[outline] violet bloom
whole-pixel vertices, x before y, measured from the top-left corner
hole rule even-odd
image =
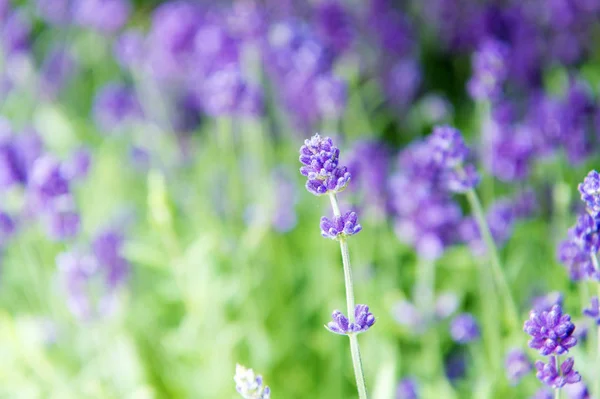
[[[419,399],[419,391],[417,383],[414,378],[404,378],[399,382],[396,390],[396,394],[395,399]]]
[[[581,200],[585,203],[587,208],[592,214],[597,215],[600,211],[600,175],[596,170],[591,170],[580,185],[579,183],[578,189],[581,194]]]
[[[417,307],[408,301],[402,300],[393,305],[391,311],[393,319],[399,324],[410,329],[412,331],[423,331],[425,327],[425,322],[422,314]]]
[[[330,118],[339,118],[343,113],[346,105],[347,91],[346,82],[330,74],[325,74],[314,79],[314,92],[316,99],[316,103],[322,116]]]
[[[527,355],[523,350],[515,348],[513,349],[506,355],[505,362],[506,375],[511,384],[514,385],[518,384],[521,379],[530,372],[533,370],[533,366]]]
[[[16,230],[16,222],[13,217],[4,211],[0,211],[0,246],[4,245],[8,238],[13,235]]]
[[[336,0],[326,0],[318,3],[315,9],[316,28],[325,44],[337,53],[341,53],[347,50],[351,47],[355,34],[353,21],[349,13],[344,7],[342,3]]]
[[[109,83],[96,94],[93,107],[94,120],[100,130],[104,132],[112,132],[127,123],[140,118],[142,114],[141,107],[135,94],[130,88],[116,83]]]
[[[473,55],[472,65],[473,75],[468,83],[468,91],[472,98],[482,101],[495,99],[500,93],[501,87],[507,76],[507,61],[509,57],[507,46],[500,42],[493,39],[485,39],[479,48]]]
[[[37,0],[37,13],[43,20],[49,24],[58,25],[63,25],[69,23],[72,17],[72,0]]]
[[[590,307],[586,308],[583,310],[583,314],[588,317],[593,319],[596,324],[600,325],[600,302],[599,297],[595,296],[591,298],[590,303]]]
[[[394,106],[398,107],[401,111],[406,109],[410,105],[417,94],[422,80],[422,72],[421,67],[415,58],[407,58],[394,63],[383,75],[382,87],[387,97]]]
[[[131,10],[131,6],[128,0],[76,0],[74,4],[74,19],[76,23],[84,27],[94,29],[106,34],[110,34],[115,32],[122,28],[128,21]]]
[[[289,176],[285,168],[278,168],[273,172],[272,176],[275,182],[276,197],[276,204],[271,219],[271,223],[276,232],[283,233],[293,230],[297,223],[297,216],[295,208],[298,201],[296,189],[293,179]]]
[[[117,38],[114,44],[113,50],[116,60],[122,68],[128,69],[132,69],[140,66],[143,60],[145,53],[145,39],[142,33],[137,30],[132,29],[124,32]]]
[[[329,193],[335,193],[343,191],[350,180],[350,174],[345,166],[338,166],[339,158],[339,149],[333,145],[333,141],[328,137],[321,138],[320,134],[316,134],[310,139],[305,140],[305,144],[300,148],[300,161],[304,166],[300,168],[300,173],[308,178],[306,185],[308,191],[317,196]]]
[[[504,245],[511,235],[514,227],[515,219],[513,203],[506,199],[499,199],[491,206],[486,215],[486,221],[490,229],[492,237],[496,243],[500,246]],[[484,255],[487,249],[482,239],[477,224],[473,218],[465,218],[460,226],[459,231],[461,239],[467,242],[472,252],[478,255]]]
[[[80,216],[74,200],[71,195],[66,195],[55,200],[50,208],[41,214],[43,223],[44,223],[49,238],[53,240],[60,241],[70,239],[76,237],[80,231]]]
[[[572,336],[576,326],[571,321],[569,314],[563,314],[561,306],[557,304],[549,311],[543,311],[541,312],[533,310],[530,313],[530,318],[524,323],[524,331],[533,338],[528,342],[530,347],[538,350],[540,354],[547,356],[552,354],[561,355],[568,352],[568,350],[577,344],[577,339]]]
[[[372,313],[369,312],[369,307],[366,305],[359,305],[361,304],[355,306],[355,322],[350,322],[349,320],[340,310],[335,310],[332,315],[333,321],[328,323],[325,327],[331,332],[342,335],[355,334],[361,333],[367,331],[375,322],[375,318]]]
[[[80,180],[86,177],[89,171],[91,163],[91,155],[90,151],[86,148],[82,147],[75,151],[68,160],[65,161],[62,165],[63,173],[68,180]]]
[[[547,294],[535,297],[532,301],[533,308],[536,312],[540,312],[549,311],[553,308],[554,305],[558,305],[562,307],[564,299],[563,294],[559,291],[555,291]]]
[[[236,372],[234,378],[237,392],[245,399],[270,399],[271,390],[268,386],[264,385],[263,377],[260,375],[256,375],[252,369],[248,369],[238,364],[236,366]]]
[[[53,207],[53,202],[61,197],[70,195],[69,182],[62,170],[61,165],[58,160],[49,155],[44,155],[35,161],[28,183],[28,189],[37,206],[47,209]]]
[[[438,295],[435,304],[435,314],[438,319],[445,319],[449,317],[458,309],[459,305],[459,298],[455,293],[451,292],[446,292]]]
[[[581,381],[577,383],[565,385],[563,389],[567,395],[568,399],[592,399],[587,386]]]
[[[568,234],[568,238],[561,243],[558,248],[558,258],[568,269],[572,279],[577,280],[588,278],[598,280],[600,279],[600,271],[595,268],[591,256],[595,256],[600,248],[600,217],[586,213],[579,216],[575,226],[569,229]]]
[[[461,344],[465,344],[473,341],[479,338],[480,334],[479,327],[475,319],[470,313],[464,313],[457,316],[451,321],[450,330],[450,334],[453,340]]]
[[[40,70],[40,88],[43,94],[50,99],[55,98],[59,93],[68,83],[73,77],[77,68],[77,64],[73,56],[68,50],[61,48],[55,48],[47,56]]]
[[[573,369],[574,363],[574,358],[568,358],[557,368],[557,357],[551,355],[547,364],[541,361],[537,361],[535,364],[536,369],[538,370],[536,375],[538,379],[553,389],[558,389],[568,384],[573,384],[581,381],[581,377],[578,372]]]
[[[124,242],[123,237],[119,232],[111,229],[107,229],[98,233],[92,242],[91,246],[93,254],[103,267],[105,272],[106,283],[111,289],[122,283],[128,277],[130,266],[128,261],[122,256],[122,250]]]
[[[546,388],[541,388],[529,399],[553,399],[554,397],[553,392],[552,392]]]
[[[332,219],[323,216],[320,223],[321,231],[321,235],[326,238],[337,240],[344,239],[349,236],[356,234],[361,231],[362,227],[358,222],[357,216],[355,212],[347,212],[345,215],[336,216]]]
[[[15,10],[8,13],[3,20],[0,21],[0,49],[4,52],[4,56],[8,58],[12,55],[19,54],[29,50],[30,44],[31,22],[24,12],[20,10]]]

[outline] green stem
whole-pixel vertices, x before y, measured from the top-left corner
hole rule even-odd
[[[596,342],[597,346],[596,361],[596,375],[600,375],[600,324],[597,330]],[[591,254],[591,259],[595,270],[600,270],[600,267],[597,255],[596,253]],[[600,378],[596,378],[595,384],[596,392],[596,396],[600,398]],[[600,283],[597,287],[598,291],[598,296],[600,299]]]
[[[481,235],[486,246],[492,267],[492,271],[497,287],[500,291],[501,296],[503,297],[508,311],[512,330],[519,325],[517,309],[505,276],[503,272],[498,253],[498,251],[486,220],[482,205],[474,189],[470,189],[466,194]]]
[[[355,302],[353,288],[353,284],[348,246],[346,240],[343,238],[339,240],[341,250],[343,265],[345,283],[348,318],[352,324],[355,320],[354,312],[355,308]],[[357,387],[360,399],[367,399],[366,387],[358,342],[356,334],[349,334],[352,359],[355,375]],[[337,217],[341,216],[338,202],[335,193],[330,193],[330,199],[334,214]]]

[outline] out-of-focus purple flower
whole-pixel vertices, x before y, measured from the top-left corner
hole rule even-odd
[[[55,98],[62,89],[72,78],[77,68],[77,64],[72,54],[67,50],[63,48],[55,48],[48,54],[41,67],[40,76],[40,88],[43,94],[50,99]]]
[[[64,196],[54,201],[51,207],[42,214],[42,220],[45,226],[48,235],[51,239],[59,241],[70,239],[76,237],[80,230],[80,216],[73,199],[70,195],[68,196]]]
[[[549,311],[545,311],[539,312],[532,309],[529,320],[525,321],[524,331],[533,338],[528,342],[530,347],[539,351],[542,355],[546,356],[552,354],[561,355],[577,344],[577,339],[572,336],[575,329],[575,325],[571,321],[569,314],[563,314],[561,306],[557,304]]]
[[[505,365],[506,373],[507,377],[511,384],[515,385],[527,374],[532,371],[533,367],[531,362],[524,351],[520,349],[511,349],[506,356],[505,361]]]
[[[590,303],[590,307],[584,309],[583,312],[584,315],[591,318],[595,321],[596,324],[600,325],[600,301],[598,297],[594,296],[593,298],[592,296]]]
[[[377,47],[380,49],[381,56],[388,57],[404,57],[409,53],[414,44],[414,35],[407,16],[396,10],[390,2],[374,0],[370,2],[366,23],[367,23],[369,31],[373,33]]]
[[[407,301],[403,300],[398,302],[394,304],[391,310],[392,316],[396,322],[405,327],[409,328],[413,331],[421,331],[425,328],[425,324],[422,313],[411,303]]]
[[[466,354],[462,351],[457,351],[450,354],[445,360],[444,366],[446,375],[451,382],[454,382],[460,379],[464,378],[467,368],[467,358]]]
[[[534,311],[539,312],[550,311],[553,307],[555,305],[563,306],[563,299],[564,301],[563,294],[559,291],[555,291],[547,294],[536,297],[532,300],[532,306]]]
[[[355,321],[351,323],[348,319],[341,311],[335,310],[332,315],[333,321],[328,323],[325,327],[331,332],[342,335],[363,333],[368,330],[375,322],[375,318],[372,313],[369,312],[369,307],[366,305],[359,305],[361,304],[355,306]]]
[[[422,79],[421,65],[413,58],[406,58],[397,62],[384,74],[383,89],[388,99],[396,106],[403,110],[409,106],[417,93]]]
[[[427,143],[432,154],[432,159],[436,164],[445,169],[451,169],[462,166],[466,160],[469,154],[469,150],[465,143],[460,131],[449,126],[436,126],[428,138]]]
[[[530,217],[535,214],[539,205],[537,200],[535,191],[530,189],[526,189],[515,197],[513,201],[513,213],[517,219],[526,219]]]
[[[465,344],[473,341],[479,338],[480,334],[479,327],[475,319],[470,313],[464,313],[457,316],[451,321],[450,328],[450,334],[453,340],[461,344]]]
[[[117,231],[110,229],[106,229],[97,234],[92,243],[92,250],[95,257],[105,269],[106,282],[111,289],[124,281],[128,275],[130,266],[127,260],[122,256],[123,236]]]
[[[234,378],[237,392],[245,399],[270,399],[271,390],[268,386],[264,385],[263,377],[260,375],[256,375],[252,369],[248,369],[238,364],[236,366],[236,372]]]
[[[127,123],[141,117],[142,113],[140,104],[134,92],[128,87],[115,83],[111,83],[102,88],[97,94],[93,106],[93,114],[95,122],[101,131],[106,132],[112,132]]]
[[[475,166],[471,164],[467,164],[461,170],[449,170],[442,174],[442,178],[445,184],[445,186],[450,192],[459,193],[465,193],[478,185],[480,181],[480,176]]]
[[[455,293],[451,292],[447,292],[439,295],[436,300],[435,307],[435,315],[440,319],[444,319],[451,316],[459,307],[459,298]]]
[[[529,399],[553,399],[554,397],[553,392],[550,391],[546,388],[540,388],[539,390],[535,392],[533,396]]]
[[[541,361],[537,361],[535,364],[536,369],[538,370],[536,375],[538,379],[553,389],[557,389],[561,388],[567,384],[573,384],[581,381],[581,375],[573,369],[574,363],[574,358],[567,358],[560,366],[560,370],[557,366],[557,360],[556,356],[550,356],[548,363],[546,364]]]
[[[332,75],[322,75],[315,79],[314,83],[316,100],[319,110],[323,116],[331,118],[339,118],[343,113],[346,105],[347,91],[346,83],[340,79]]]
[[[76,23],[84,27],[94,29],[107,34],[114,33],[123,27],[128,21],[131,10],[131,6],[128,0],[76,0],[73,6],[74,19]]]
[[[568,237],[558,246],[558,258],[568,269],[570,275],[573,280],[579,280],[585,278],[600,280],[600,271],[596,269],[592,261],[591,256],[595,255],[600,248],[600,219],[598,215],[592,216],[587,213],[579,215],[576,225],[568,230]]]
[[[396,390],[396,394],[395,399],[419,399],[419,391],[418,386],[414,378],[404,378],[399,382]]]
[[[227,16],[227,24],[232,33],[237,37],[246,41],[253,41],[260,38],[264,35],[266,26],[267,26],[266,16],[263,8],[253,0],[240,0],[234,2]]]
[[[579,382],[565,385],[563,389],[567,395],[568,399],[592,399],[587,386],[581,381]]]
[[[61,25],[69,23],[72,17],[72,0],[37,0],[37,13],[47,23],[55,25]]]
[[[494,39],[486,39],[482,43],[477,51],[474,53],[472,63],[472,76],[468,83],[468,91],[473,99],[482,101],[493,100],[500,94],[502,85],[506,78],[508,70],[507,63],[509,56],[509,51],[506,45]]]
[[[300,173],[308,178],[306,185],[307,190],[315,195],[322,195],[331,192],[335,193],[344,190],[350,180],[350,174],[345,166],[338,166],[339,158],[339,149],[333,145],[333,141],[328,137],[321,138],[320,134],[316,134],[310,139],[305,140],[305,144],[300,148],[300,161],[304,166],[300,168]]]
[[[31,29],[31,22],[21,10],[15,10],[10,12],[5,16],[4,20],[0,21],[0,48],[3,50],[5,57],[28,50],[30,45],[29,40]]]
[[[356,234],[361,231],[362,227],[358,222],[357,214],[354,212],[347,212],[345,215],[336,216],[332,219],[323,216],[320,223],[321,233],[323,237],[338,240],[343,239],[349,236]]]
[[[597,171],[593,170],[588,173],[583,182],[579,184],[578,189],[581,195],[581,200],[585,203],[588,210],[594,214],[600,213],[600,175]]]
[[[28,183],[28,188],[34,200],[41,207],[51,207],[53,201],[63,196],[69,195],[69,181],[63,173],[60,162],[50,155],[44,155],[35,161]]]
[[[337,53],[342,53],[350,48],[352,44],[355,35],[353,22],[350,15],[341,3],[336,0],[325,0],[316,5],[315,12],[316,28],[325,44]]]
[[[114,44],[113,51],[116,59],[122,68],[132,69],[140,66],[145,55],[145,39],[142,33],[137,30],[131,29],[122,33],[116,40]]]
[[[294,228],[297,222],[297,217],[295,209],[297,201],[297,195],[295,186],[284,168],[278,168],[273,173],[273,178],[275,181],[275,187],[276,193],[275,197],[277,202],[272,218],[272,226],[277,232],[284,233]]]
[[[0,211],[0,246],[4,245],[6,241],[16,230],[16,223],[13,217],[12,217],[7,213],[3,211]]]
[[[63,173],[68,180],[77,180],[85,178],[88,174],[91,162],[91,155],[90,151],[86,148],[82,147],[74,152],[69,159],[62,164]]]
[[[491,206],[486,215],[486,219],[492,236],[497,245],[502,246],[508,239],[512,233],[515,220],[514,210],[512,202],[506,199],[500,199]],[[480,232],[476,222],[473,218],[465,218],[461,224],[459,230],[459,234],[462,240],[466,242],[474,253],[478,255],[483,255],[486,251],[486,247],[482,240]]]
[[[349,151],[347,158],[347,163],[348,169],[352,176],[353,182],[349,189],[352,193],[356,193],[359,198],[356,202],[360,204],[364,207],[366,212],[375,214],[375,217],[383,217],[386,211],[387,199],[386,185],[389,166],[390,156],[388,148],[382,143],[376,141],[364,140],[356,140]]]

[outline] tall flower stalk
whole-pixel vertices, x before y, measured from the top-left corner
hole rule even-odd
[[[330,200],[333,212],[333,220],[323,216],[320,223],[321,233],[323,237],[337,240],[340,244],[345,282],[347,309],[347,318],[340,310],[335,310],[332,315],[333,321],[327,324],[326,328],[331,332],[349,337],[351,354],[359,398],[367,399],[367,392],[357,335],[367,330],[376,322],[367,305],[355,305],[352,274],[347,238],[360,232],[361,228],[355,212],[347,212],[342,215],[337,198],[337,194],[345,189],[350,180],[350,174],[345,166],[339,166],[339,149],[334,146],[330,138],[315,134],[311,139],[307,140],[300,150],[300,162],[304,165],[299,171],[308,179],[306,185],[307,190],[316,196],[328,195]]]

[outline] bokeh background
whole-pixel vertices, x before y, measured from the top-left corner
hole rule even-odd
[[[343,209],[357,210],[363,230],[349,241],[358,303],[367,303],[377,318],[374,328],[359,337],[368,387],[373,399],[406,398],[397,385],[405,377],[416,381],[422,398],[529,398],[542,386],[531,372],[516,385],[505,375],[504,356],[512,347],[526,350],[528,337],[521,329],[505,331],[496,343],[478,339],[464,346],[453,341],[448,329],[453,315],[470,311],[482,324],[490,300],[481,290],[478,268],[489,266],[464,197],[423,193],[409,170],[422,159],[417,143],[437,125],[450,123],[463,131],[483,180],[478,188],[523,322],[535,298],[556,291],[575,321],[583,343],[571,351],[585,383],[593,384],[597,375],[594,323],[580,315],[597,283],[572,281],[582,277],[557,261],[557,248],[581,207],[576,186],[598,161],[600,54],[597,48],[600,2],[595,0],[426,0],[202,1],[54,0],[20,1],[0,0],[0,240],[2,251],[0,283],[0,398],[236,398],[233,376],[237,362],[262,373],[275,398],[346,398],[357,397],[347,340],[323,329],[334,309],[345,309],[343,276],[338,245],[320,236],[319,217],[330,215],[329,202],[305,191],[297,150],[315,131],[334,139],[353,177],[349,188],[340,197]],[[432,263],[436,274],[433,289],[439,316],[434,322],[421,318],[420,290]]]

